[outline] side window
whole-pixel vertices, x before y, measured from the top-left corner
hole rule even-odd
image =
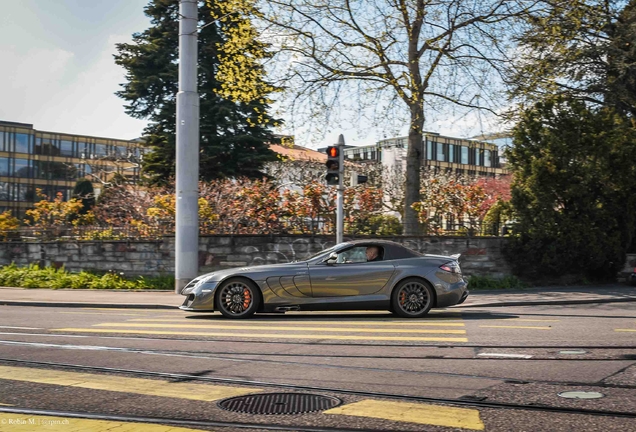
[[[366,251],[366,247],[362,246],[358,247],[354,247],[346,250],[338,254],[338,258],[336,262],[345,264],[346,263],[358,263],[367,262]]]

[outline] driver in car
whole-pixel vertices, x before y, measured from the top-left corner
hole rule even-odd
[[[379,256],[379,248],[376,246],[368,246],[366,250],[367,263],[368,262],[377,261],[381,260]]]

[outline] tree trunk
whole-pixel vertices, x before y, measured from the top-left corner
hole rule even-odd
[[[405,235],[416,235],[420,234],[420,225],[418,220],[417,213],[411,206],[420,200],[420,173],[423,143],[422,144],[424,118],[423,105],[419,103],[411,107],[411,119],[409,131],[406,171],[405,201],[403,221]]]

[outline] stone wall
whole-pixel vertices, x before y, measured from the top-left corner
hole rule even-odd
[[[25,243],[7,242],[0,243],[0,266],[14,262],[20,266],[35,263],[46,265],[65,266],[69,271],[90,270],[123,272],[129,275],[152,275],[174,272],[174,237],[166,237],[161,240],[149,241],[69,241]],[[282,236],[204,236],[199,239],[199,267],[201,273],[229,267],[289,262],[303,259],[335,244],[333,236],[300,236],[296,235]],[[500,250],[506,238],[424,237],[397,237],[389,239],[423,253],[449,255],[458,253],[462,254],[461,262],[464,273],[468,275],[485,275],[500,277],[511,273]]]

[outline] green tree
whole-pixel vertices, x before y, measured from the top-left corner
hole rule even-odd
[[[85,178],[77,181],[74,188],[73,193],[73,198],[80,199],[82,203],[83,207],[79,210],[79,214],[85,214],[93,208],[95,204],[95,200],[94,189],[91,181]]]
[[[338,119],[342,107],[355,106],[361,118],[367,114],[387,128],[408,126],[408,144],[403,205],[405,234],[411,235],[419,233],[418,215],[413,205],[420,201],[420,171],[423,154],[423,128],[432,113],[451,107],[458,110],[483,109],[494,111],[500,102],[499,70],[507,60],[507,53],[512,52],[508,44],[515,20],[536,3],[519,0],[477,0],[473,1],[439,0],[396,1],[392,0],[269,0],[262,2],[265,20],[272,24],[281,43],[281,80],[293,94],[290,111],[296,116],[325,119],[321,122],[331,127]]]
[[[511,201],[515,210],[516,224],[510,257],[519,274],[537,277],[570,274],[584,275],[593,279],[607,279],[613,277],[624,263],[625,253],[634,232],[636,217],[636,167],[633,162],[636,158],[636,131],[625,117],[608,108],[591,109],[579,101],[561,97],[541,102],[525,112],[515,129],[513,145],[508,154],[510,164],[514,173]]]
[[[200,177],[205,180],[235,176],[260,177],[263,163],[276,159],[276,155],[268,148],[268,143],[276,141],[270,129],[276,122],[267,112],[269,108],[269,93],[275,90],[265,82],[263,68],[257,64],[267,57],[266,46],[256,41],[253,32],[243,33],[241,52],[232,50],[237,44],[232,32],[235,27],[249,25],[249,20],[230,19],[232,14],[242,18],[241,11],[232,10],[230,15],[221,12],[224,0],[215,2],[199,1],[199,19],[200,24],[198,57],[199,61],[198,88],[200,95]],[[175,174],[176,106],[176,94],[178,90],[178,0],[152,0],[145,9],[145,13],[151,20],[151,26],[143,32],[134,34],[132,43],[118,44],[114,62],[126,69],[127,81],[117,95],[127,101],[126,110],[129,115],[151,121],[144,131],[147,144],[152,147],[152,152],[144,157],[143,170],[151,183],[164,183]],[[238,94],[217,78],[218,69],[228,70],[227,64],[245,62],[254,60],[253,79],[246,81],[252,85],[251,97],[246,97],[246,92]]]
[[[541,2],[543,7],[526,17],[528,25],[520,40],[520,55],[509,75],[513,95],[523,101],[535,102],[545,97],[557,94],[580,99],[594,104],[611,106],[625,114],[636,116],[636,0],[550,0]]]

